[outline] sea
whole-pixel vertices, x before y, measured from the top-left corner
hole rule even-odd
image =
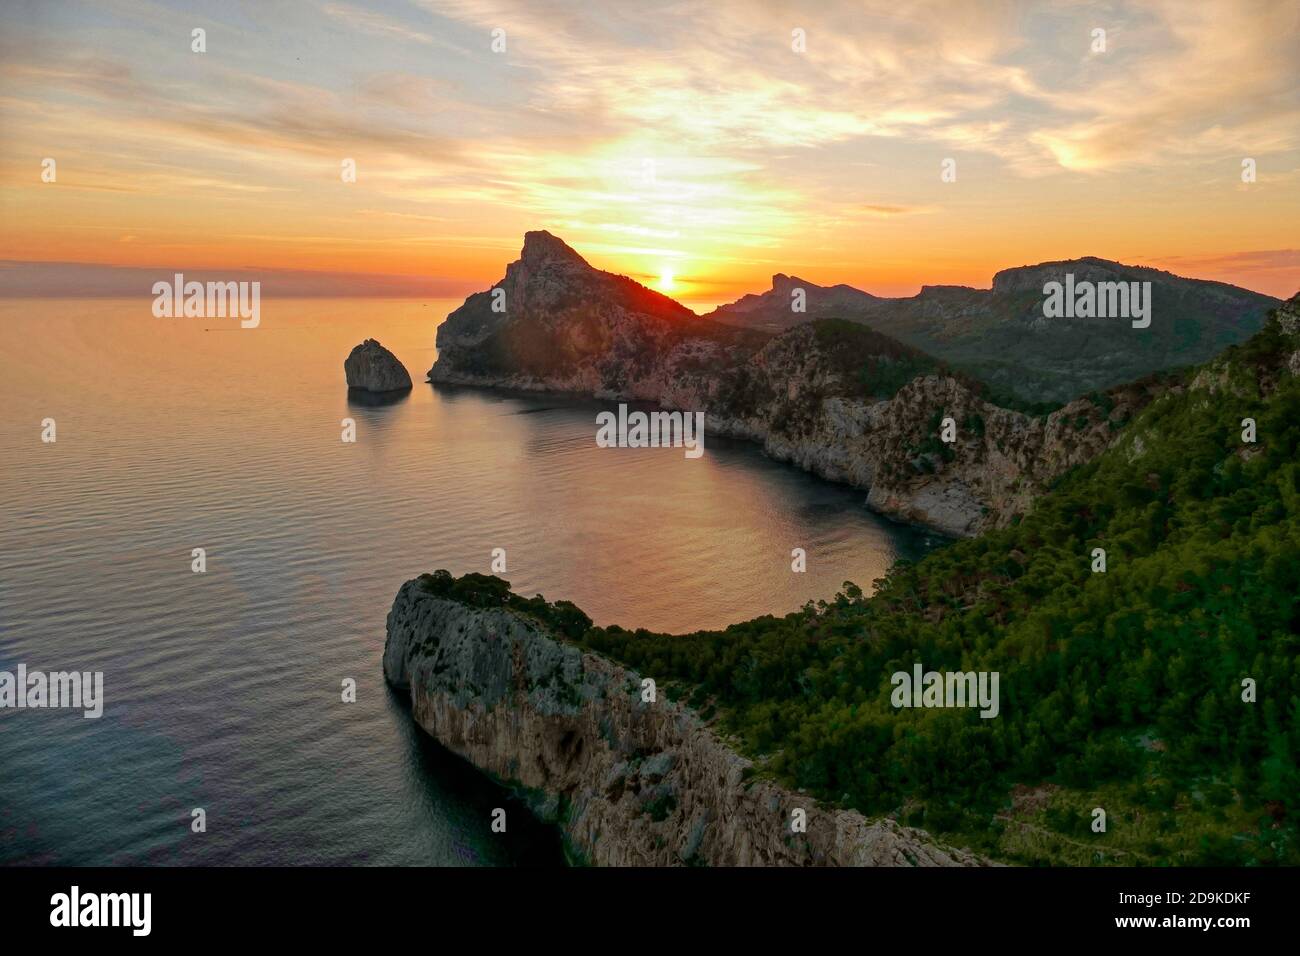
[[[266,299],[256,328],[241,328],[238,319],[155,318],[149,295],[127,299],[0,299],[0,670],[102,672],[103,716],[87,719],[78,709],[0,709],[0,864],[51,864],[556,866],[565,862],[557,832],[531,819],[509,793],[420,731],[380,673],[386,614],[402,582],[434,569],[489,573],[498,548],[515,591],[574,601],[598,623],[682,633],[800,609],[852,581],[867,589],[899,558],[918,558],[942,539],[880,518],[865,507],[865,495],[768,459],[755,444],[705,436],[705,455],[690,460],[680,448],[598,448],[596,415],[612,403],[427,384],[437,326],[459,301],[400,299]],[[405,364],[416,384],[408,396],[386,403],[359,400],[344,387],[343,359],[365,338],[377,338]],[[490,816],[506,807],[507,831],[494,834]],[[808,554],[805,573],[790,569],[796,547]],[[356,441],[342,440],[350,418]]]

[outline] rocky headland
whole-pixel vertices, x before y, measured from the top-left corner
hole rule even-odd
[[[891,819],[868,820],[855,811],[831,808],[754,774],[752,763],[735,752],[693,710],[660,694],[647,703],[640,675],[567,642],[541,620],[500,603],[499,596],[483,590],[469,600],[453,594],[450,574],[439,572],[404,583],[389,612],[382,669],[391,686],[409,694],[414,721],[443,745],[525,797],[535,814],[561,827],[572,852],[595,865],[970,866],[985,863],[968,852],[941,845],[923,831],[903,826]]]
[[[1157,380],[1122,386],[1068,403],[1050,414],[1036,416],[998,403],[982,384],[928,355],[860,323],[829,319],[806,322],[778,335],[712,322],[628,278],[596,270],[563,241],[545,232],[528,232],[521,256],[491,290],[474,294],[437,329],[439,357],[428,376],[431,382],[574,393],[611,400],[641,400],[672,410],[705,412],[707,432],[759,442],[768,454],[826,478],[867,490],[869,506],[890,517],[956,535],[971,535],[1012,522],[1053,481],[1070,468],[1091,459],[1113,441],[1124,423],[1165,387]],[[954,441],[943,441],[941,433],[950,418]]]

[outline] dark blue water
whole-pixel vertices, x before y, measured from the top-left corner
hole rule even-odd
[[[795,609],[809,599],[830,597],[846,578],[867,587],[899,556],[916,557],[935,541],[866,512],[862,494],[810,478],[742,443],[708,441],[705,457],[691,462],[674,449],[599,449],[594,442],[596,405],[417,385],[408,399],[386,407],[349,404],[340,366],[351,346],[371,335],[393,349],[420,383],[433,360],[434,327],[455,302],[311,300],[264,304],[260,329],[206,332],[204,320],[154,320],[147,300],[0,302],[0,456],[0,669],[103,671],[105,716],[90,721],[74,710],[0,710],[0,863],[548,864],[561,861],[555,832],[511,811],[506,835],[490,833],[490,810],[507,804],[503,792],[417,731],[379,671],[386,613],[402,581],[433,568],[488,572],[493,547],[507,549],[508,577],[519,591],[573,600],[599,622],[682,632]],[[790,573],[793,547],[808,549],[808,573]],[[357,422],[356,444],[339,441],[344,416]],[[57,422],[57,443],[41,443],[41,420]],[[207,550],[207,572],[190,570],[194,547]],[[191,832],[191,810],[206,811],[207,833]],[[342,702],[341,681],[356,680],[357,702]]]

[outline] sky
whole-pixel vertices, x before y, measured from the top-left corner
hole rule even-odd
[[[330,292],[463,295],[489,286],[518,255],[526,229],[550,229],[600,268],[629,275],[690,304],[724,302],[767,288],[778,271],[823,284],[845,282],[881,295],[913,295],[924,283],[987,286],[1000,268],[1091,255],[1289,296],[1300,286],[1300,0],[1153,0],[1149,2],[877,2],[444,0],[149,2],[145,0],[5,0],[0,14],[0,293],[101,291],[186,270],[233,278],[270,274]]]

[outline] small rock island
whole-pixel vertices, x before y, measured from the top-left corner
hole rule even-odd
[[[348,387],[374,393],[384,393],[412,389],[412,380],[407,370],[392,352],[373,339],[367,339],[353,349],[345,361],[344,368]]]

